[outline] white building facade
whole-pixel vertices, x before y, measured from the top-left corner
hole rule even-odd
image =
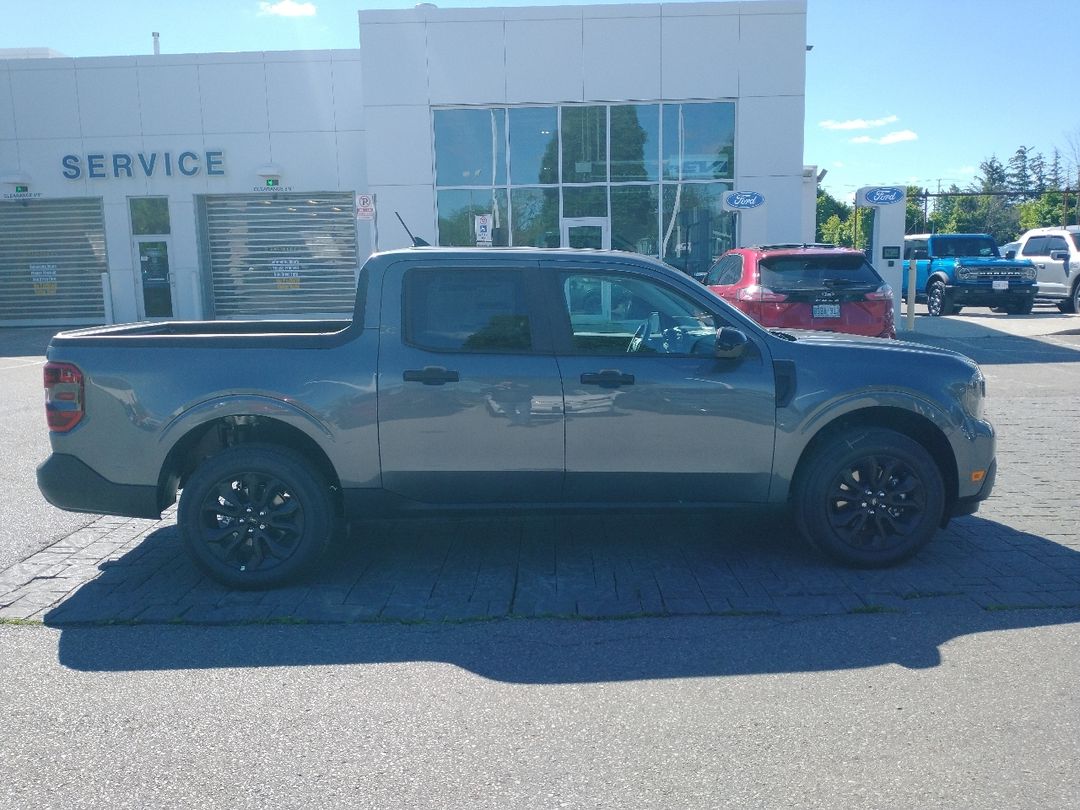
[[[814,205],[814,179],[803,170],[806,0],[443,10],[425,4],[406,11],[361,11],[358,50],[0,60],[0,325],[75,324],[167,318],[321,317],[351,313],[355,274],[369,252],[409,244],[405,229],[435,245],[612,247],[658,256],[688,272],[701,272],[718,253],[737,244],[808,240],[806,210]],[[724,210],[725,192],[756,191],[767,203],[750,212]]]

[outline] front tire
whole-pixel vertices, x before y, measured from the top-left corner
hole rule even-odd
[[[329,484],[303,457],[286,448],[255,444],[234,446],[205,461],[188,478],[178,507],[178,527],[185,546],[200,570],[227,587],[246,589],[271,588],[296,579],[313,567],[325,551],[336,526],[336,508]]]
[[[936,317],[951,314],[952,308],[951,296],[949,296],[946,290],[945,284],[939,280],[932,281],[927,289],[927,306],[929,315]]]
[[[805,539],[813,546],[843,565],[862,568],[875,568],[891,566],[916,554],[935,534],[944,514],[945,496],[941,472],[925,447],[905,435],[884,428],[854,428],[838,434],[816,451],[797,480],[792,501],[796,522]]]
[[[1080,281],[1077,281],[1073,286],[1069,297],[1058,305],[1059,310],[1063,313],[1076,313],[1080,312]]]

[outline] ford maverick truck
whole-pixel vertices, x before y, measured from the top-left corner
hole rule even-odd
[[[904,261],[916,259],[916,296],[918,301],[925,301],[930,316],[958,314],[964,306],[980,306],[1003,310],[1011,314],[1027,314],[1031,312],[1037,290],[1035,266],[1029,261],[1001,258],[993,237],[988,234],[922,234],[905,237]]]
[[[995,437],[982,412],[986,383],[977,365],[963,355],[908,343],[826,333],[766,330],[683,274],[653,259],[627,253],[571,250],[413,248],[373,255],[360,271],[354,316],[350,321],[170,322],[110,326],[59,333],[50,343],[44,374],[52,453],[38,470],[39,487],[51,503],[68,510],[156,518],[179,497],[178,526],[185,547],[206,574],[232,587],[264,588],[292,580],[308,570],[350,518],[395,512],[449,510],[624,509],[733,506],[789,507],[804,538],[840,563],[867,567],[891,565],[917,552],[951,516],[973,513],[990,492],[995,478]]]

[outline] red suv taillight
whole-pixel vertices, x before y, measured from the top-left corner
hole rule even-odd
[[[46,416],[49,429],[54,432],[67,432],[74,428],[83,417],[84,389],[84,380],[82,372],[73,364],[48,362],[44,368],[44,385],[46,393]]]
[[[865,295],[866,300],[887,300],[891,301],[893,297],[893,292],[891,286],[886,283],[881,285],[878,289]]]
[[[787,300],[788,296],[784,294],[777,293],[770,289],[760,285],[754,284],[738,290],[736,296],[737,300],[757,302],[783,302]]]

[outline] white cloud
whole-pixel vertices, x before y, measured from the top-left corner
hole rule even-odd
[[[858,136],[851,138],[849,142],[855,144],[866,144],[889,145],[904,142],[918,140],[918,134],[911,130],[901,130],[889,133],[879,138],[874,138],[867,135]]]
[[[259,16],[301,17],[306,16],[315,16],[317,12],[315,4],[311,2],[298,2],[294,0],[280,0],[274,3],[264,2],[259,2]]]
[[[830,130],[859,130],[875,128],[894,123],[899,120],[895,114],[877,119],[853,119],[842,121],[827,120],[819,123],[820,127]]]

